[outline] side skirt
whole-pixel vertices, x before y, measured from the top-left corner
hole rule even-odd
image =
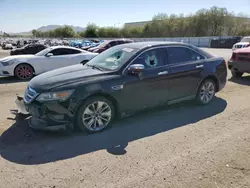
[[[196,96],[197,95],[191,95],[189,96],[177,99],[172,100],[167,102],[168,103],[162,103],[164,104],[154,107],[150,108],[146,108],[133,112],[128,113],[124,112],[121,113],[120,118],[123,118],[128,117],[140,112],[146,111],[150,109],[152,109],[163,106],[167,105],[171,105],[173,104],[182,102],[187,101],[194,100]]]
[[[182,102],[185,101],[194,100],[196,96],[197,95],[191,95],[189,96],[177,99],[172,100],[167,102],[168,106],[169,105]]]

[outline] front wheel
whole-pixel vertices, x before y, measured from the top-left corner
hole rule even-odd
[[[206,79],[208,80],[203,81],[199,88],[196,96],[196,100],[198,104],[200,104],[204,105],[210,103],[214,97],[216,90],[216,86],[214,81],[210,79]]]
[[[86,100],[82,106],[80,108],[77,114],[77,125],[82,131],[86,131],[94,133],[95,132],[99,132],[103,130],[109,126],[112,121],[114,117],[114,108],[112,102],[111,102],[104,97],[99,96],[97,97],[92,97]]]
[[[242,77],[243,73],[238,71],[232,70],[231,69],[232,76],[238,78]]]
[[[18,65],[15,69],[14,73],[17,78],[23,80],[28,80],[32,78],[34,73],[33,69],[30,65],[26,64],[22,64]]]

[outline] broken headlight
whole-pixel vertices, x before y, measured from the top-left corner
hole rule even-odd
[[[37,98],[36,100],[40,102],[53,101],[59,100],[60,101],[64,101],[66,100],[73,94],[74,90],[65,90],[67,91],[63,91],[51,92],[41,93]]]

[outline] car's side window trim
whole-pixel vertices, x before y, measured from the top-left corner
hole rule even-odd
[[[123,70],[122,73],[123,74],[126,72],[130,65],[134,63],[135,60],[138,60],[136,59],[142,55],[142,54],[152,50],[159,49],[164,49],[165,51],[166,46],[157,46],[159,47],[155,47],[147,49],[141,52],[134,58],[133,59]],[[170,65],[166,62],[167,60],[167,56],[165,56],[164,59],[164,65],[162,65],[160,66],[147,69],[145,70],[153,70],[157,68],[169,66]]]
[[[163,46],[165,45],[155,47],[148,49],[145,50],[141,52],[131,60],[129,64],[123,69],[122,74],[126,74],[125,73],[130,65],[142,54],[147,51],[154,49],[163,48],[166,50],[168,49],[166,48],[173,47],[182,47],[192,50],[197,53],[203,57],[205,58],[203,59],[207,59],[208,58],[199,52],[187,46],[178,45],[178,44],[176,45],[170,45],[172,46],[167,45]],[[166,63],[165,66],[172,66],[175,64],[170,64],[167,62],[168,63],[164,62]],[[166,56],[167,59],[166,59],[168,62],[168,53],[166,52],[167,55]]]
[[[198,54],[204,58],[205,59],[207,59],[207,57],[202,54],[201,53],[190,48],[185,46],[179,46],[175,45],[177,46],[168,46],[166,47],[167,55],[168,62],[170,62],[169,59],[169,57],[168,48],[175,47],[185,48],[194,52]],[[180,65],[184,63],[193,62],[200,61],[204,59],[199,59],[201,60],[193,60],[181,62],[175,63],[169,63],[169,65],[173,66],[174,65]]]

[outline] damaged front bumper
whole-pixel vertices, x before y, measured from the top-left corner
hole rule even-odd
[[[22,114],[30,114],[31,118],[29,120],[29,126],[33,128],[33,129],[42,130],[56,131],[63,130],[73,129],[73,119],[74,115],[65,107],[61,104],[57,102],[39,103],[35,101],[29,104],[26,104],[23,99],[23,98],[18,96],[16,100],[16,104],[18,108],[18,112]]]

